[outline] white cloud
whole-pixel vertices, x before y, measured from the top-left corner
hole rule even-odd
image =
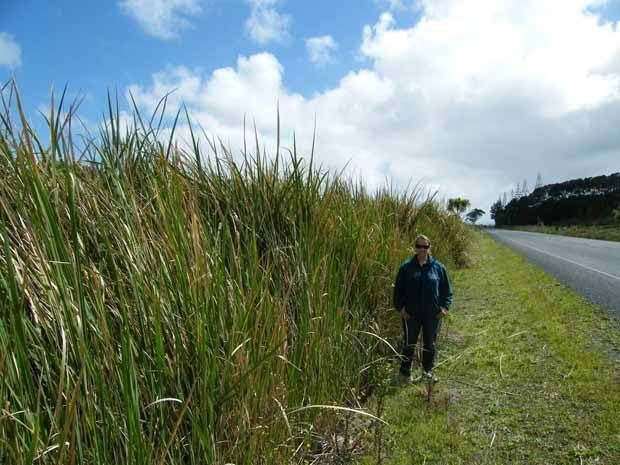
[[[362,53],[373,60],[377,72],[395,76],[400,74],[412,91],[417,89],[425,94],[464,101],[476,101],[500,93],[509,93],[516,88],[527,93],[534,93],[542,113],[553,115],[599,103],[612,96],[617,96],[619,76],[599,72],[619,50],[618,35],[611,26],[598,25],[596,16],[585,13],[585,9],[592,1],[580,0],[539,2],[535,0],[488,2],[480,0],[465,3],[451,0],[424,1],[426,15],[414,29],[396,29],[391,14],[384,14],[377,25],[365,27]]]
[[[338,48],[337,42],[329,35],[322,36],[314,37],[305,40],[306,48],[311,62],[320,65],[324,65],[333,61],[332,53]]]
[[[283,145],[291,146],[292,134],[295,130],[299,149],[309,151],[315,114],[317,118],[317,159],[327,167],[339,169],[347,163],[352,173],[360,174],[371,188],[391,178],[396,185],[404,186],[421,180],[426,186],[440,186],[442,197],[459,196],[471,199],[472,206],[487,210],[500,194],[526,178],[532,187],[539,171],[545,183],[618,171],[620,143],[620,33],[587,12],[588,0],[553,0],[485,1],[427,0],[421,21],[411,28],[399,28],[390,13],[383,14],[375,25],[364,28],[360,52],[367,60],[367,68],[347,73],[333,89],[307,97],[288,91],[283,84],[284,69],[275,56],[265,53],[238,59],[236,68],[222,68],[206,74],[184,68],[169,68],[153,76],[152,84],[131,87],[141,106],[152,110],[163,93],[177,87],[174,104],[184,100],[196,122],[237,149],[243,146],[242,122],[244,113],[255,119],[266,147],[275,147],[277,101],[281,109]]]
[[[18,68],[21,64],[21,48],[12,35],[4,32],[0,32],[0,66],[5,66],[11,69]]]
[[[291,16],[277,11],[276,6],[281,2],[278,0],[247,0],[251,7],[251,14],[245,24],[246,30],[252,40],[262,45],[272,42],[281,42],[285,40],[289,37],[289,30],[291,23]]]
[[[194,16],[199,15],[202,11],[201,4],[201,0],[119,0],[118,5],[125,14],[131,17],[138,22],[141,27],[150,35],[163,39],[169,39],[177,37],[182,30],[192,27],[191,23],[188,18]]]

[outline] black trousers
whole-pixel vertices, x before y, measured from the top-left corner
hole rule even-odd
[[[407,376],[411,374],[411,369],[415,354],[416,346],[420,330],[422,330],[423,338],[423,349],[422,364],[425,371],[429,371],[433,369],[436,350],[436,340],[441,320],[437,317],[432,317],[420,319],[411,317],[407,320],[403,320],[404,345],[403,356],[400,369],[400,373]]]

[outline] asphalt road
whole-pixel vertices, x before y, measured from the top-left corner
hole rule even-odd
[[[496,239],[524,256],[532,263],[538,266],[564,284],[583,296],[591,302],[620,317],[620,242],[614,242],[528,232],[505,230],[490,228],[486,230]]]

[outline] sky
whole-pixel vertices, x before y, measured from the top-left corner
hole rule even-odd
[[[620,0],[311,0],[54,0],[0,0],[0,86],[15,77],[29,119],[37,129],[44,130],[44,121],[39,112],[48,112],[52,84],[57,94],[67,85],[69,99],[83,99],[78,113],[85,126],[95,133],[107,107],[107,91],[117,92],[128,122],[132,95],[142,115],[151,115],[162,96],[170,92],[167,111],[171,117],[184,103],[195,126],[200,125],[209,136],[221,138],[238,155],[243,146],[243,119],[254,123],[269,154],[276,152],[277,107],[280,111],[282,146],[291,148],[294,133],[301,156],[309,157],[316,119],[316,159],[323,167],[363,181],[370,190],[389,184],[401,190],[418,184],[442,198],[461,197],[471,200],[471,207],[486,210],[502,195],[526,181],[531,191],[539,172],[544,184],[620,171],[620,31]],[[186,122],[176,129],[181,144],[190,140]]]

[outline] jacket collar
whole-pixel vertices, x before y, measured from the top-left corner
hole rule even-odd
[[[429,267],[433,266],[436,260],[431,256],[428,256],[427,261],[425,265],[429,266]],[[421,266],[418,261],[417,256],[418,255],[414,255],[411,259],[411,262],[416,266],[422,268],[423,265]]]

